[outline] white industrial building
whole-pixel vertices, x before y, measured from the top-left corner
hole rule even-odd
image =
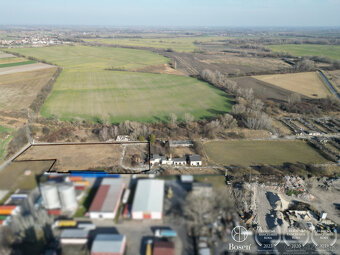
[[[125,185],[121,178],[104,178],[102,181],[100,186],[90,207],[89,212],[90,218],[97,219],[103,218],[104,219],[114,219],[121,199],[123,190]]]
[[[138,181],[133,202],[131,213],[133,219],[162,219],[163,213],[164,184],[164,180],[147,179],[143,179]]]

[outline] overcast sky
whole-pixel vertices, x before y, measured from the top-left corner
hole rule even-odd
[[[340,26],[340,0],[2,0],[0,6],[0,25],[16,24],[25,25],[80,25],[145,26],[261,26]]]

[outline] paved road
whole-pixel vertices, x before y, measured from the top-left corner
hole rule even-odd
[[[256,205],[258,220],[258,225],[262,227],[262,229],[268,229],[268,227],[266,219],[267,214],[270,214],[270,209],[271,211],[272,207],[269,202],[266,195],[266,191],[262,188],[259,186],[258,185],[256,192]]]

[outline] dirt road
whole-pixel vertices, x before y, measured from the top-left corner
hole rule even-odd
[[[31,64],[19,66],[8,67],[0,68],[0,75],[10,74],[15,73],[32,71],[44,69],[49,68],[55,67],[54,66],[42,63],[34,63],[36,64]]]

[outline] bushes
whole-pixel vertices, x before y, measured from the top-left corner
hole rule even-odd
[[[44,103],[47,98],[49,94],[52,90],[55,82],[62,70],[62,68],[58,68],[54,75],[40,91],[37,96],[34,100],[29,107],[31,109],[36,113],[37,113],[41,110],[40,109]]]
[[[21,148],[28,143],[28,139],[26,133],[26,127],[21,127],[13,134],[13,138],[8,145],[7,152],[7,157],[14,154],[15,153]]]

